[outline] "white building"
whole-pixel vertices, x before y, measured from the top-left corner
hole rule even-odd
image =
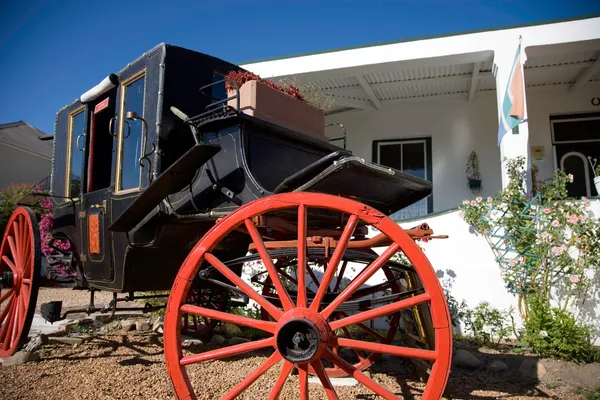
[[[600,17],[580,19],[384,44],[288,57],[240,65],[268,80],[293,79],[298,82],[310,82],[331,95],[335,102],[326,121],[342,123],[348,131],[347,146],[355,155],[400,169],[433,181],[433,195],[398,215],[404,227],[415,226],[415,220],[428,222],[437,234],[450,234],[449,240],[433,241],[425,244],[426,253],[437,270],[453,270],[456,276],[452,293],[459,299],[463,298],[472,306],[485,299],[494,306],[506,309],[515,303],[515,298],[507,293],[490,249],[484,240],[471,234],[456,210],[463,200],[494,195],[507,181],[500,162],[505,157],[525,156],[539,168],[538,180],[549,178],[557,167],[576,176],[570,192],[575,196],[598,197],[592,181],[593,173],[583,156],[600,156]],[[520,39],[524,54],[527,121],[518,126],[518,134],[507,133],[498,146],[498,129],[500,109]],[[468,155],[474,150],[479,155],[482,189],[474,193],[468,186],[465,171]],[[586,302],[588,322],[594,322],[600,328],[600,290]],[[326,130],[330,138],[341,136],[334,125]],[[600,201],[594,200],[592,206],[596,215],[600,217]]]

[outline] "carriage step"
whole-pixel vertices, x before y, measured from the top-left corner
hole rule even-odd
[[[42,304],[40,307],[41,314],[44,319],[48,322],[53,323],[61,320],[62,301],[53,301],[51,302]]]

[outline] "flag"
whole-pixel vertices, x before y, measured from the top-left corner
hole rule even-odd
[[[525,121],[525,87],[521,49],[520,40],[512,66],[512,69],[508,79],[506,90],[502,104],[498,134],[498,145],[500,145],[502,139],[505,134],[513,129],[521,123]]]

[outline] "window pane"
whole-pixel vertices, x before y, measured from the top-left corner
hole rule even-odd
[[[120,189],[125,190],[139,187],[140,181],[140,166],[138,162],[141,156],[141,142],[143,131],[143,122],[140,120],[125,120],[125,115],[122,115],[123,131],[121,157],[121,176]],[[125,87],[124,107],[123,110],[124,114],[131,111],[136,112],[139,116],[143,116],[144,88],[145,77],[143,77]]]
[[[588,119],[590,120],[570,121],[553,121],[554,139],[556,142],[569,141],[596,140],[600,140],[600,119]]]
[[[83,167],[83,152],[77,148],[77,140],[79,136],[85,133],[85,112],[82,111],[72,117],[71,124],[71,153],[70,176],[70,187],[68,193],[69,197],[79,197],[81,190],[81,175]],[[84,146],[86,140],[80,139],[81,146]]]
[[[379,148],[379,164],[399,170],[402,170],[402,144],[381,144]]]
[[[403,164],[402,167],[402,171],[410,175],[424,179],[426,179],[425,168],[425,152],[424,143],[408,143],[403,145],[403,149],[402,160]]]

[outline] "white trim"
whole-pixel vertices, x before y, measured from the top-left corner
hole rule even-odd
[[[590,66],[578,76],[575,82],[569,87],[569,91],[573,91],[576,90],[589,81],[592,76],[597,72],[600,71],[600,55],[598,55],[594,63]]]
[[[357,75],[356,78],[363,89],[369,98],[374,107],[378,110],[382,109],[382,104],[373,91],[373,90],[371,86],[362,75]]]
[[[584,154],[575,151],[571,151],[563,155],[560,161],[561,165],[561,170],[564,171],[564,162],[567,157],[571,156],[575,156],[580,158],[583,162],[585,174],[586,192],[586,196],[589,197],[591,196],[591,187],[589,182],[589,178],[588,161]]]
[[[482,63],[474,63],[473,67],[473,71],[471,75],[471,80],[469,90],[468,99],[469,103],[473,98],[475,94],[477,87],[479,83],[479,79],[478,77],[480,69],[482,65]]]

